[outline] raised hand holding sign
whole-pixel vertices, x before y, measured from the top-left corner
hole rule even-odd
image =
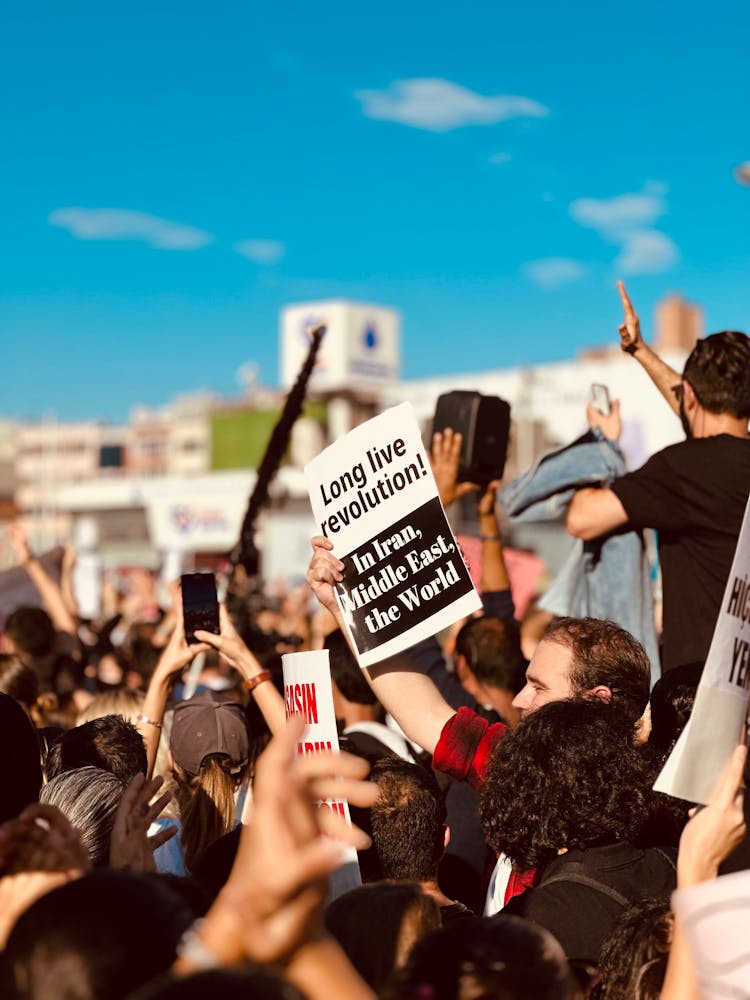
[[[324,605],[332,609],[330,585],[340,610],[337,616],[349,634],[360,666],[364,668],[401,651],[482,607],[443,510],[412,407],[406,402],[361,425],[316,457],[305,469],[313,512],[330,547],[315,539],[316,563],[307,577]],[[325,567],[322,576],[313,570]]]

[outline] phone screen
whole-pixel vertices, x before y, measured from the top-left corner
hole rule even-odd
[[[218,600],[215,579],[212,573],[183,574],[181,580],[185,636],[188,643],[194,643],[198,641],[195,637],[194,633],[197,628],[217,634],[220,633]]]
[[[603,415],[608,416],[611,411],[611,407],[609,393],[606,385],[600,384],[591,384],[591,399],[594,407],[600,411]]]

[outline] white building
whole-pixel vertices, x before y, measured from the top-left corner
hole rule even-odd
[[[170,553],[173,560],[228,551],[236,541],[255,474],[249,471],[212,472],[212,417],[225,403],[212,397],[200,394],[179,399],[160,410],[135,409],[129,428],[105,428],[97,424],[21,427],[16,467],[18,505],[37,517],[52,541],[76,537],[92,551],[95,547],[105,565],[135,563],[156,565]],[[614,348],[573,360],[519,368],[400,380],[400,318],[395,311],[377,306],[336,301],[296,305],[282,311],[280,332],[281,368],[286,388],[294,382],[309,348],[309,325],[323,321],[328,325],[308,393],[327,402],[329,441],[381,409],[409,400],[424,430],[429,431],[438,395],[458,388],[504,397],[511,405],[511,439],[506,479],[527,468],[543,451],[571,442],[586,429],[585,410],[592,382],[607,384],[612,398],[621,400],[623,424],[622,444],[630,467],[638,467],[650,454],[681,438],[680,424],[636,361]],[[304,572],[313,523],[300,468],[281,468],[275,487],[275,502],[261,521],[266,577]],[[688,351],[676,347],[699,333],[697,312],[670,298],[663,315],[677,333],[662,342],[662,357],[679,372]],[[290,454],[298,466],[325,443],[319,423],[301,421],[297,424]],[[127,441],[127,469],[109,470],[102,459]]]
[[[67,512],[59,506],[58,496],[61,488],[74,483],[93,483],[122,473],[127,429],[94,422],[69,423],[45,421],[34,425],[19,425],[15,438],[15,501],[18,509],[22,511],[32,540],[37,546],[44,547],[54,544],[67,536],[70,529],[70,519]]]

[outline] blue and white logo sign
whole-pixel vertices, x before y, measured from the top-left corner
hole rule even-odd
[[[287,307],[282,314],[282,369],[284,386],[293,385],[310,343],[310,330],[324,320],[327,329],[313,374],[313,384],[328,391],[340,388],[348,390],[368,389],[396,378],[400,364],[398,315],[392,310],[368,304],[344,301],[320,301]]]
[[[377,330],[374,324],[368,323],[365,327],[362,334],[362,341],[363,345],[367,351],[374,351],[378,348],[380,341]]]

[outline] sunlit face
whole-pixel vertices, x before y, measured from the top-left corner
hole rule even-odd
[[[553,640],[544,640],[539,643],[526,671],[526,684],[513,700],[512,705],[518,709],[523,717],[545,704],[570,698],[575,695],[570,679],[570,670],[573,658],[571,649]]]

